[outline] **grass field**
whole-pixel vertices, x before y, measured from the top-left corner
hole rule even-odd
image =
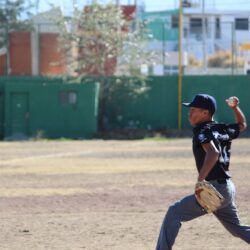
[[[188,194],[192,193],[196,177],[196,172],[191,149],[191,139],[121,141],[38,141],[16,142],[0,142],[0,219],[1,223],[0,250],[81,250],[154,250],[160,227],[167,208],[170,204]],[[173,250],[245,250],[250,249],[249,245],[230,235],[212,215],[206,216],[183,224]],[[250,186],[250,139],[239,139],[234,142],[232,150],[231,172],[237,188],[237,202],[241,218],[244,223],[250,224],[250,198],[249,194]]]

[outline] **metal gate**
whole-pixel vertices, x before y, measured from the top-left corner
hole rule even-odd
[[[4,125],[4,103],[3,92],[0,91],[0,139],[4,138],[3,137],[4,131],[4,127],[3,129]]]
[[[28,97],[28,93],[22,92],[24,93],[12,93],[11,96],[11,124],[11,136],[26,136],[28,135],[29,117],[29,112]]]

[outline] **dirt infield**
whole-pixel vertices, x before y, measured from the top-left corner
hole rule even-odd
[[[155,140],[121,141],[58,141],[0,142],[0,219],[1,223],[0,244],[0,250],[81,250],[154,250],[161,223],[167,208],[170,204],[183,196],[192,192],[196,175],[191,149],[191,138],[187,139],[175,139],[160,141]],[[212,215],[206,216],[183,224],[173,250],[245,250],[250,249],[249,245],[230,235]],[[231,172],[238,191],[237,201],[241,218],[246,223],[250,224],[250,198],[249,194],[250,186],[250,139],[240,139],[235,141],[232,152]]]

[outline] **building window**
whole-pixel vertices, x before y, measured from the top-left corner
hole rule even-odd
[[[249,30],[249,19],[247,18],[236,18],[235,21],[235,30]]]
[[[185,27],[184,26],[183,33],[184,38],[187,38],[188,36],[188,29],[189,28]]]
[[[202,31],[202,18],[191,18],[190,21],[190,33],[200,33],[201,35]]]
[[[215,37],[216,39],[220,39],[221,37],[221,31],[220,18],[216,18],[215,23]]]
[[[59,101],[61,105],[73,105],[77,103],[77,93],[72,91],[60,91],[59,94]]]
[[[183,8],[188,8],[192,7],[192,5],[191,1],[183,0],[182,3]]]
[[[171,27],[174,28],[178,28],[179,24],[179,17],[176,15],[172,16],[171,17]]]

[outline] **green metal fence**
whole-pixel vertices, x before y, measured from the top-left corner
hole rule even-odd
[[[73,138],[87,138],[93,136],[97,131],[98,83],[93,83],[67,84],[62,79],[30,78],[1,78],[0,80],[4,87],[3,92],[4,100],[1,105],[4,106],[2,121],[4,125],[2,133],[5,138],[11,137],[16,138],[23,137],[41,137],[56,138],[60,137]]]
[[[3,135],[4,131],[3,129],[4,125],[4,92],[3,94],[4,87],[2,83],[0,81],[0,139],[2,139],[4,134]]]
[[[125,82],[129,80],[124,79],[125,83],[119,88],[112,92],[106,100],[105,114],[107,123],[107,130],[128,128],[151,129],[155,129],[178,128],[178,97],[177,84],[178,78],[174,76],[167,76],[165,77],[150,77],[146,84],[147,90],[136,95],[131,94],[130,85]],[[250,106],[250,76],[183,76],[183,94],[182,99],[184,103],[190,101],[196,93],[207,93],[213,95],[217,99],[218,105],[218,110],[215,116],[216,120],[227,122],[234,122],[234,117],[232,112],[225,103],[225,99],[233,95],[240,97],[241,107],[245,113],[249,124],[250,122],[250,111],[248,107]],[[187,118],[188,109],[182,108],[182,128],[190,128]],[[115,83],[115,81],[109,82],[110,86]]]
[[[14,136],[25,135],[29,137],[44,136],[50,138],[66,137],[71,138],[89,138],[98,132],[98,115],[103,124],[103,128],[107,131],[130,129],[161,130],[178,128],[178,76],[167,76],[163,77],[149,77],[144,84],[129,78],[120,78],[112,77],[104,79],[94,79],[89,82],[77,84],[68,84],[61,79],[35,78],[22,77],[16,78],[0,78],[0,136],[6,138]],[[207,93],[216,97],[218,104],[218,110],[215,115],[216,120],[228,123],[234,122],[234,115],[224,100],[230,96],[235,95],[240,98],[240,105],[246,116],[248,123],[250,123],[250,80],[250,76],[183,76],[182,102],[189,102],[196,93]],[[182,120],[182,128],[190,128],[187,117],[188,109],[183,107],[181,116]],[[99,97],[99,87],[98,81],[103,83]],[[98,114],[98,107],[101,112]]]

